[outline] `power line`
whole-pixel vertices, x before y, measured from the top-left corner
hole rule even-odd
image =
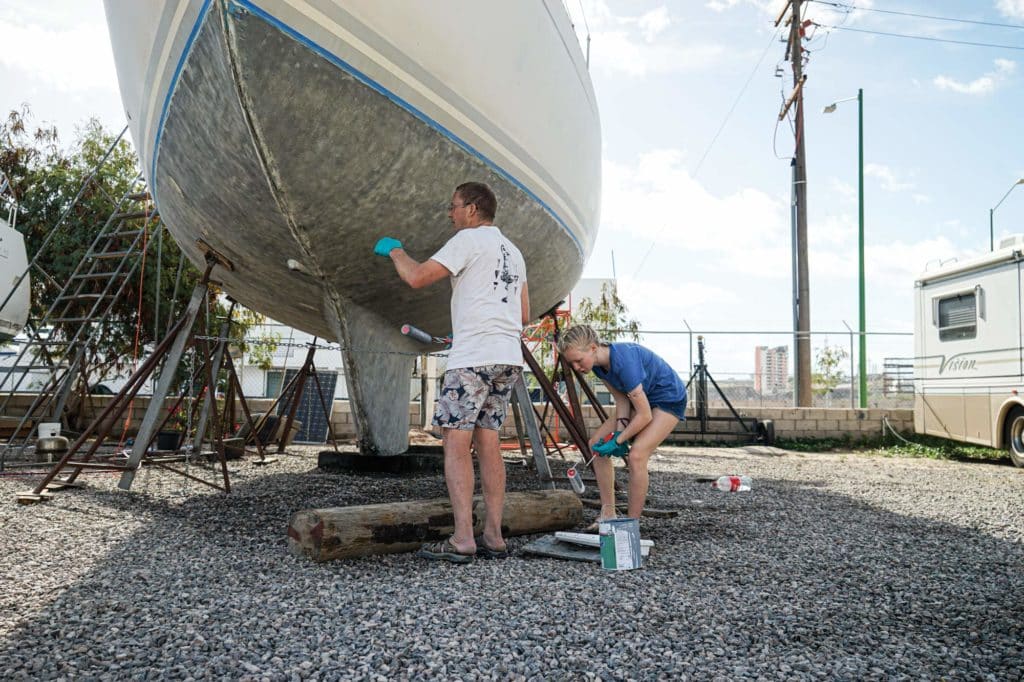
[[[808,0],[819,4],[831,6],[852,11],[869,11],[910,17],[969,24],[996,27],[1018,29],[1024,29],[1024,25],[1010,24],[967,19],[920,14],[894,10],[890,10],[868,7],[858,7],[853,5],[837,2],[832,2],[824,0]]]
[[[934,42],[957,44],[961,45],[1002,49],[1017,50],[1024,50],[1024,46],[1005,45],[937,38],[933,37],[885,32],[841,26],[836,26],[820,24],[815,23],[815,25],[826,29],[840,30],[885,36],[919,40]]]
[[[692,178],[696,179],[703,164],[721,133],[734,112],[738,104],[771,47],[779,34],[778,28],[772,34],[768,44],[758,60],[731,106],[715,134],[709,143],[693,171]],[[639,273],[656,244],[664,228],[655,235],[651,245],[641,260],[634,274],[634,279]]]

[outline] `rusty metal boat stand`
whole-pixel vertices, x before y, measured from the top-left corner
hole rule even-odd
[[[23,505],[46,500],[55,491],[72,485],[83,470],[122,472],[118,487],[129,490],[136,473],[142,465],[159,467],[191,480],[230,493],[230,482],[224,447],[223,426],[215,398],[216,380],[222,360],[228,373],[228,384],[236,394],[247,423],[254,434],[251,414],[245,401],[229,354],[224,353],[228,335],[224,332],[211,353],[209,338],[196,335],[194,328],[204,303],[210,294],[211,274],[215,266],[232,269],[231,262],[202,243],[206,254],[206,270],[195,287],[185,312],[171,327],[152,352],[93,421],[75,440],[60,459],[32,491],[19,494],[16,500]],[[184,390],[170,410],[163,406],[187,347],[193,347],[202,354],[191,380],[201,377],[205,396],[192,447],[184,455],[150,450],[159,431],[180,407],[186,396]],[[96,454],[113,428],[129,408],[133,400],[161,364],[159,378],[127,458],[101,460]],[[209,425],[216,458],[223,484],[206,480],[173,466],[177,462],[188,462],[196,455],[202,455],[200,449]],[[230,313],[223,329],[226,333],[230,328]],[[263,449],[257,438],[256,446],[263,458]],[[193,416],[198,408],[197,403],[192,406]]]

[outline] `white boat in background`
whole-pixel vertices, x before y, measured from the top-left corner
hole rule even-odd
[[[397,453],[407,449],[410,354],[424,350],[398,333],[405,322],[440,336],[450,331],[448,286],[411,290],[399,281],[389,261],[372,256],[372,246],[381,235],[398,236],[412,256],[425,260],[452,235],[446,207],[454,187],[470,179],[489,183],[499,198],[497,225],[521,248],[527,263],[532,310],[537,315],[561,301],[576,282],[594,245],[599,217],[601,144],[598,110],[584,58],[561,0],[388,0],[104,0],[128,123],[162,218],[181,247],[197,264],[203,260],[199,239],[231,261],[235,270],[214,275],[238,301],[279,321],[342,344],[354,418],[363,451]]]
[[[30,304],[30,279],[27,271],[28,263],[24,239],[24,235],[15,229],[17,213],[13,191],[5,175],[0,171],[0,343],[4,343],[14,338],[24,328],[29,314]]]

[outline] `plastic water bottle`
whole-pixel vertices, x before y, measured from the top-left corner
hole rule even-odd
[[[578,470],[574,467],[567,470],[567,476],[573,488],[577,494],[583,494],[585,490],[585,486]]]
[[[718,490],[726,492],[741,492],[750,491],[752,481],[750,477],[745,475],[722,476],[712,483],[712,487]]]

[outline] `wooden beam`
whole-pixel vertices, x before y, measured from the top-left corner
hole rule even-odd
[[[288,545],[294,553],[320,562],[368,555],[414,551],[424,543],[449,537],[454,530],[452,509],[448,498],[347,507],[302,510],[293,514],[288,527]],[[582,504],[573,492],[566,490],[527,491],[506,493],[503,517],[503,535],[512,536],[569,529],[582,523]],[[482,532],[486,509],[482,497],[477,496],[473,502],[474,534]]]

